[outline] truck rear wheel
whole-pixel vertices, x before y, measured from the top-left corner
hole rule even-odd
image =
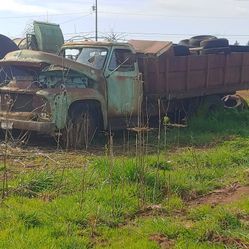
[[[197,110],[197,116],[202,117],[208,116],[214,112],[225,109],[224,108],[224,105],[222,100],[221,97],[222,96],[216,95],[209,95],[211,96],[207,96],[202,99],[199,106]]]
[[[90,105],[86,104],[80,104],[75,107],[71,110],[69,112],[67,124],[66,128],[63,130],[62,135],[62,140],[64,147],[68,148],[69,149],[87,149],[90,144],[92,141],[97,130],[97,125],[95,117],[93,115],[95,114],[93,109]]]

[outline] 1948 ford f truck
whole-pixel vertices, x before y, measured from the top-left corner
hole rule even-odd
[[[72,148],[81,148],[88,144],[98,130],[121,129],[137,125],[137,118],[143,116],[148,121],[159,114],[158,105],[160,101],[160,112],[169,115],[176,112],[181,112],[191,109],[197,101],[213,97],[218,101],[227,94],[232,94],[238,90],[247,89],[249,85],[249,53],[245,52],[218,53],[212,54],[193,54],[178,56],[174,55],[174,47],[171,42],[145,41],[132,40],[126,43],[82,41],[64,43],[58,55],[51,54],[38,51],[20,50],[8,53],[0,62],[0,67],[13,69],[16,74],[8,74],[0,87],[0,123],[2,129],[14,129],[35,131],[53,136],[59,136],[65,145]]]

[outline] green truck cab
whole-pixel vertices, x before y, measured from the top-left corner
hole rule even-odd
[[[132,46],[127,43],[97,42],[74,42],[63,44],[59,55],[55,55],[38,51],[22,50],[11,52],[0,62],[0,66],[9,66],[20,69],[20,74],[14,75],[5,86],[0,88],[1,99],[0,120],[2,128],[16,129],[36,131],[54,136],[59,135],[64,144],[69,147],[81,148],[89,144],[97,130],[118,129],[130,126],[130,122],[137,116],[140,109],[143,94],[141,81],[139,77],[138,64],[134,58],[135,52]]]

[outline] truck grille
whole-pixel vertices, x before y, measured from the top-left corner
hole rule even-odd
[[[49,110],[49,106],[46,101],[46,100],[39,96],[32,94],[12,93],[0,93],[0,112],[4,112],[29,113],[38,114],[43,113],[47,113],[51,110]]]

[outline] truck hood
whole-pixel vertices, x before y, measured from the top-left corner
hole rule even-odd
[[[36,68],[41,70],[48,66],[58,66],[64,68],[70,69],[83,74],[89,78],[95,81],[99,81],[103,80],[103,74],[101,70],[95,69],[91,67],[59,56],[52,54],[39,51],[25,50],[17,50],[19,51],[14,51],[7,54],[0,62],[0,66],[22,66],[32,68]]]

